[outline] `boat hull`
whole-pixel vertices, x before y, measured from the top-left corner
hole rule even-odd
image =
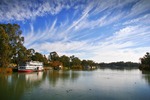
[[[18,72],[33,72],[33,70],[18,70]]]
[[[39,72],[44,70],[36,70],[26,69],[24,70],[18,70],[18,72]]]

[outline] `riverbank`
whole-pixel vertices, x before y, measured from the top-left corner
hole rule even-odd
[[[0,73],[10,73],[14,72],[13,68],[4,68],[0,67]],[[44,67],[44,70],[51,70],[53,68],[51,67]],[[15,72],[16,72],[16,71],[15,70]]]
[[[12,68],[0,68],[0,73],[12,73],[13,72]]]

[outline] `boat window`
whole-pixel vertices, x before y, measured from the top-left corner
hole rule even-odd
[[[24,69],[24,67],[20,67],[20,69]]]
[[[26,63],[21,63],[18,65],[22,66],[26,66]]]

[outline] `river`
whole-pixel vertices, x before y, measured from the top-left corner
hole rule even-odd
[[[148,72],[141,72],[141,71],[137,69],[129,70],[123,70],[101,69],[97,69],[99,70],[87,71],[71,71],[73,70],[65,71],[60,70],[58,71],[50,70],[42,72],[26,73],[16,73],[18,72],[8,75],[0,75],[0,96],[1,100],[61,100],[114,100],[150,100],[150,73]]]

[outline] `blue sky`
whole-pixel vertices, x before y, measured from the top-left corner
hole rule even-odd
[[[60,55],[65,55],[69,56],[74,55],[82,59],[88,59],[93,60],[96,62],[105,62],[124,61],[128,61],[139,62],[139,58],[143,56],[146,52],[150,52],[150,0],[1,0],[0,7],[0,23],[16,23],[21,26],[22,34],[25,38],[25,42],[24,45],[28,48],[33,48],[37,51],[43,54],[48,55],[50,52],[55,51]]]

